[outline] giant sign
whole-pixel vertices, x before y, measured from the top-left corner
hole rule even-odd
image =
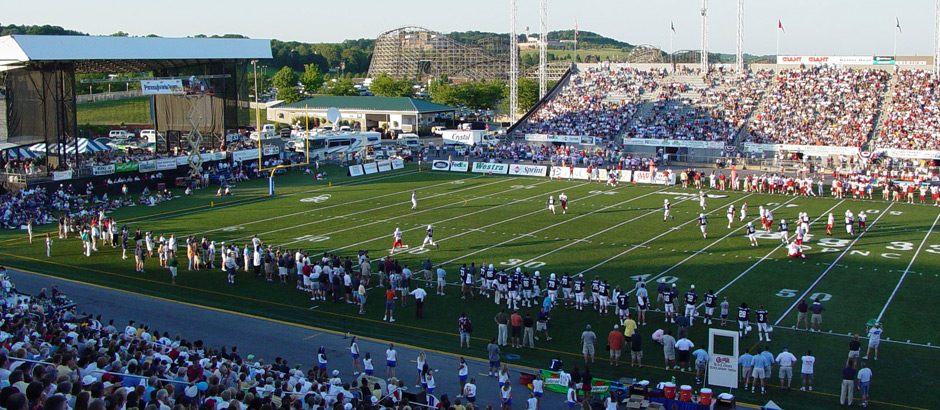
[[[507,174],[509,168],[509,164],[482,162],[474,162],[472,168],[472,173],[498,174],[502,175]],[[452,169],[453,171],[453,164]]]
[[[702,141],[680,140],[658,139],[636,138],[631,138],[623,137],[623,145],[649,146],[656,147],[678,147],[685,148],[708,149],[718,149],[723,150],[725,147],[725,143],[720,141]]]
[[[826,56],[804,55],[798,55],[794,56],[777,56],[777,65],[804,65],[808,66],[817,65],[873,65],[874,61],[873,56]]]
[[[518,164],[514,164],[509,167],[508,175],[531,176],[535,176],[542,177],[546,176],[548,168],[547,166],[534,165]]]

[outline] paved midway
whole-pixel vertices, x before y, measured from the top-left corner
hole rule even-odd
[[[349,354],[349,339],[342,333],[315,329],[207,308],[25,272],[8,269],[18,291],[35,295],[40,289],[55,285],[78,305],[78,313],[101,314],[104,322],[114,320],[116,327],[121,328],[130,320],[147,325],[160,332],[167,331],[173,336],[178,334],[189,340],[203,340],[207,346],[237,346],[243,357],[252,354],[268,363],[272,363],[275,357],[282,357],[292,364],[308,368],[313,365],[317,348],[325,345],[331,369],[341,370],[343,381],[353,381],[352,366]],[[435,395],[439,398],[445,393],[453,402],[458,391],[457,378],[457,356],[426,350],[428,363],[437,370]],[[471,377],[476,377],[478,389],[477,403],[484,407],[489,404],[499,407],[497,379],[486,376],[487,363],[479,360],[467,358]],[[396,345],[399,358],[397,376],[407,383],[409,393],[419,391],[412,383],[417,377],[415,361],[420,349]],[[360,335],[360,351],[372,353],[377,377],[385,375],[384,355],[388,342]],[[524,409],[529,390],[516,383],[520,370],[532,373],[532,369],[512,367],[513,383],[513,408]],[[540,409],[559,410],[565,408],[563,394],[546,393]],[[485,358],[485,345],[479,343],[469,353]],[[456,332],[453,343],[457,343]]]

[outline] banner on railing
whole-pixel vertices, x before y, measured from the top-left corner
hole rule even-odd
[[[873,65],[874,61],[874,56],[813,56],[777,56],[777,65],[804,65],[808,66],[817,65]]]
[[[560,372],[542,369],[540,371],[543,382],[543,386],[544,390],[562,394],[566,394],[568,390],[568,386],[563,385],[561,381],[561,376]],[[610,394],[611,389],[625,389],[622,383],[610,380],[597,378],[592,378],[591,392],[592,396],[605,396]],[[578,394],[582,394],[579,390]]]
[[[143,95],[155,95],[178,94],[183,94],[184,92],[183,84],[181,79],[169,79],[165,80],[140,80],[140,84]]]
[[[441,160],[434,160],[431,165],[431,169],[435,171],[449,171],[451,165],[449,161]]]
[[[378,172],[379,172],[378,169],[377,164],[373,162],[374,163],[371,163],[363,164],[363,168],[365,173],[368,174],[374,174]]]
[[[623,137],[623,145],[647,146],[654,147],[675,147],[684,148],[707,149],[716,149],[721,150],[725,149],[725,143],[718,141],[704,141],[682,140],[657,139],[637,138],[631,138]]]
[[[936,159],[940,158],[940,151],[922,150],[915,150],[893,149],[887,148],[889,149],[877,149],[875,153],[883,153],[889,157],[907,159]]]
[[[361,165],[352,165],[348,167],[349,171],[349,175],[352,177],[355,177],[363,175],[364,171],[363,170],[363,166]]]
[[[121,173],[126,172],[131,172],[138,171],[139,164],[136,162],[127,162],[123,163],[119,163],[115,164],[115,172]]]
[[[58,181],[71,179],[73,176],[73,171],[71,170],[66,170],[64,171],[55,171],[52,173],[54,181]]]
[[[839,155],[858,155],[859,151],[858,147],[819,146],[815,145],[773,144],[742,143],[745,152],[756,153],[767,151],[777,152],[781,151],[798,152],[808,155],[820,156]]]
[[[175,158],[161,158],[156,160],[156,170],[161,171],[168,170],[172,170],[177,168],[177,162]]]
[[[396,170],[405,168],[404,160],[400,159],[392,159],[391,162],[392,169]]]
[[[92,167],[92,174],[95,176],[101,176],[113,174],[115,171],[115,165],[111,164],[112,165],[106,165],[96,166]]]
[[[139,172],[153,172],[157,170],[156,160],[150,160],[148,161],[143,161],[139,162]]]
[[[569,144],[592,145],[598,145],[603,139],[599,137],[589,136],[563,135],[537,134],[525,134],[525,140],[529,142],[561,143]]]

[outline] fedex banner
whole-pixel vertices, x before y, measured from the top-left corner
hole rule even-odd
[[[509,167],[508,175],[531,176],[543,177],[547,175],[548,166],[531,165],[519,164],[514,164]]]
[[[143,95],[155,95],[178,94],[183,94],[184,92],[183,84],[181,79],[171,79],[167,80],[141,80],[140,84]]]
[[[481,162],[474,162],[472,168],[472,173],[497,174],[504,175],[508,173],[509,168],[508,164],[495,163]]]
[[[777,56],[777,64],[780,65],[832,65],[874,65],[874,56]]]
[[[725,143],[717,141],[701,141],[679,140],[657,139],[635,138],[625,138],[622,139],[624,145],[650,146],[655,147],[677,147],[686,148],[709,149],[716,149],[723,150],[725,147]]]
[[[450,164],[450,168],[449,170],[453,172],[467,172],[469,168],[469,162],[465,161],[452,161]]]

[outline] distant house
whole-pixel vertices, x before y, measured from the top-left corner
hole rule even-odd
[[[284,104],[272,107],[267,110],[267,120],[282,123],[296,124],[306,117],[326,119],[327,110],[334,107],[340,111],[342,120],[352,123],[359,123],[362,130],[376,129],[381,128],[399,130],[407,132],[427,131],[437,121],[447,118],[453,118],[456,108],[415,98],[403,97],[356,96],[316,96],[291,104]]]

